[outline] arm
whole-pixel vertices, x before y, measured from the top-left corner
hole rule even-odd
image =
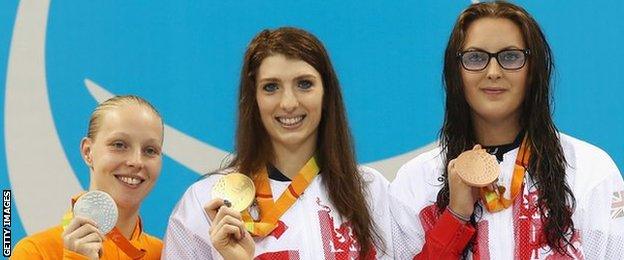
[[[592,189],[586,201],[587,205],[586,210],[583,214],[584,221],[580,225],[582,239],[583,253],[586,259],[624,259],[624,182],[620,173],[614,163],[610,161],[610,175],[598,185]]]
[[[447,209],[443,213],[432,228],[425,233],[425,243],[420,253],[419,252],[413,259],[459,259],[461,256],[463,251],[474,234],[476,229],[469,224],[459,220]]]
[[[417,259],[437,259],[458,258],[462,253],[475,232],[475,228],[459,220],[447,210],[440,214],[435,202],[441,184],[439,180],[441,159],[436,157],[423,159],[418,157],[402,167],[399,171],[396,178],[391,185],[390,191],[392,203],[391,209],[393,220],[393,239],[395,247],[395,256],[402,259],[415,257]],[[474,208],[474,203],[478,199],[477,190],[465,184],[457,175],[457,171],[462,169],[455,169],[451,160],[449,167],[448,181],[450,190],[449,207],[464,218],[471,215]]]
[[[212,254],[212,247],[209,235],[210,223],[194,193],[192,186],[186,192],[170,216],[165,236],[163,241],[164,245],[162,255],[162,259],[213,259]]]

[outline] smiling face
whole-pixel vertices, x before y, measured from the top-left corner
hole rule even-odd
[[[261,119],[274,147],[279,146],[292,150],[304,145],[315,145],[317,137],[317,130],[321,119],[323,95],[324,91],[321,77],[318,71],[309,64],[301,60],[288,58],[280,53],[265,58],[261,63],[258,69],[256,85],[256,96]]]
[[[498,122],[512,118],[519,120],[521,113],[521,105],[525,97],[527,81],[528,64],[517,70],[504,70],[493,57],[486,68],[480,71],[469,71],[464,68],[460,69],[464,88],[465,97],[472,110],[472,115],[475,120],[483,120],[491,122]],[[501,18],[481,18],[474,21],[468,28],[463,51],[474,50],[482,50],[492,53],[496,53],[502,50],[516,49],[526,49],[519,27],[509,19]]]
[[[110,194],[116,202],[120,209],[136,210],[142,201],[153,187],[160,174],[162,163],[161,151],[163,140],[163,128],[161,119],[150,109],[142,105],[134,104],[123,104],[117,107],[110,108],[103,112],[96,134],[93,138],[85,137],[81,143],[81,149],[85,162],[91,170],[91,190],[101,190]]]

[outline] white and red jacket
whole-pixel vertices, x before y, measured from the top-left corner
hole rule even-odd
[[[539,213],[534,206],[538,196],[535,184],[527,173],[522,192],[511,207],[497,213],[490,213],[483,207],[483,215],[478,221],[476,227],[461,222],[446,210],[440,215],[434,204],[438,193],[442,186],[443,156],[439,147],[418,156],[402,166],[390,187],[392,206],[395,255],[396,259],[458,259],[474,235],[475,244],[468,257],[474,259],[554,259],[569,258],[558,254],[543,243],[542,224]],[[576,233],[572,238],[576,251],[568,247],[568,253],[577,259],[624,259],[624,181],[615,163],[604,151],[592,145],[561,133],[560,139],[567,163],[566,172],[566,179],[576,199],[576,206],[572,217]],[[507,187],[505,197],[509,197],[509,186],[516,156],[519,149],[515,148],[502,156],[500,182]]]
[[[322,171],[313,181],[295,203],[284,214],[280,219],[278,227],[266,237],[255,239],[255,259],[354,259],[359,256],[358,248],[348,221],[340,216],[330,200],[327,192],[322,183]],[[202,206],[212,199],[211,194],[212,187],[222,175],[216,174],[199,181],[192,185],[186,192],[180,200],[170,218],[164,241],[164,247],[162,255],[164,259],[223,259],[212,246],[209,231],[211,223]],[[379,173],[371,168],[361,167],[360,171],[365,181],[367,190],[366,197],[370,207],[373,219],[387,247],[383,250],[377,247],[370,257],[380,259],[392,259],[391,216],[389,208],[388,181]],[[273,197],[278,198],[291,182],[270,179]]]

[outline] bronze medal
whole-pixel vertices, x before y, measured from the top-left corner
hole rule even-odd
[[[471,150],[463,153],[459,156],[455,162],[455,167],[459,168],[458,174],[461,179],[467,184],[474,187],[484,187],[494,182],[499,177],[500,169],[495,157],[482,150]]]

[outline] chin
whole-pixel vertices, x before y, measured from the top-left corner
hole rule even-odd
[[[138,209],[140,206],[142,200],[138,200],[134,198],[126,199],[127,198],[123,198],[121,199],[115,199],[118,208],[127,210]]]

